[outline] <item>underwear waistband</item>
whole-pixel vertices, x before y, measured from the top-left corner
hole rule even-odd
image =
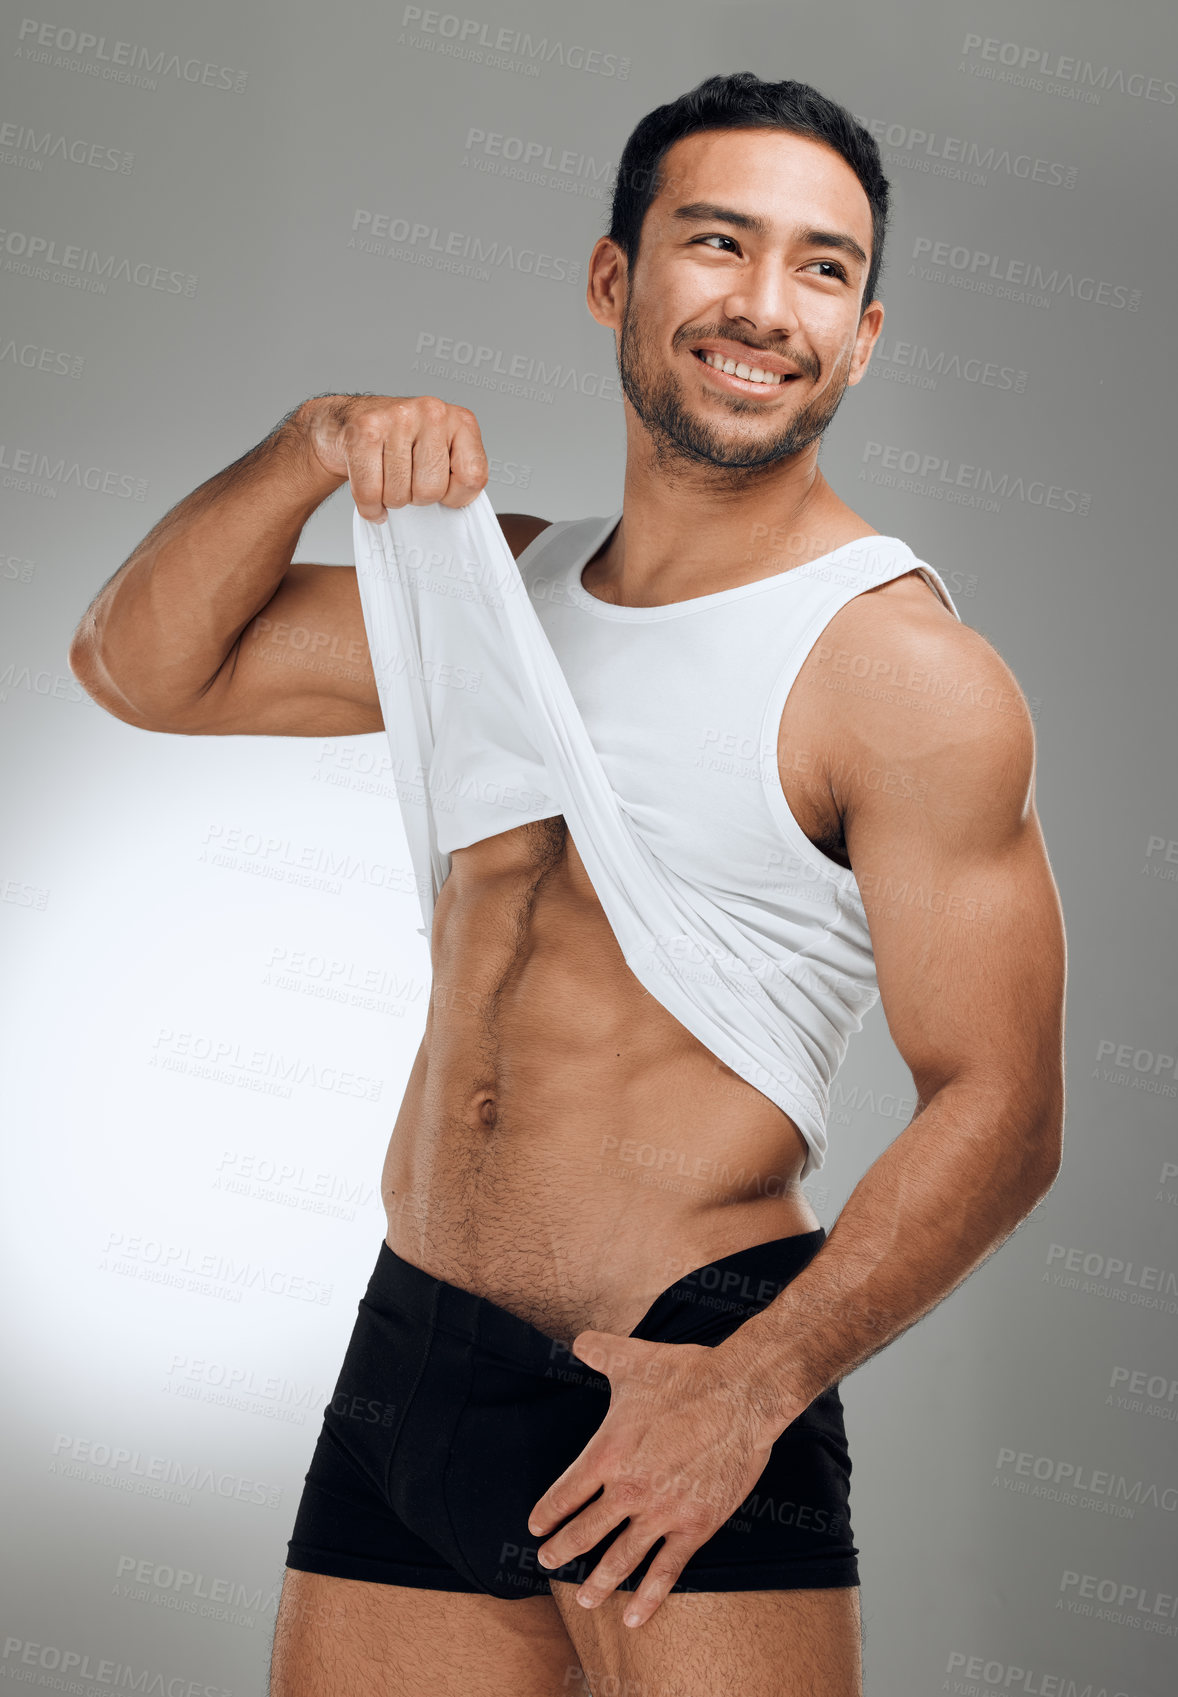
[[[816,1254],[828,1234],[823,1227],[752,1245],[689,1271],[658,1295],[630,1335],[664,1342],[687,1341],[703,1330],[728,1332],[770,1303]],[[390,1309],[429,1329],[445,1332],[544,1374],[550,1370],[556,1357],[568,1362],[568,1346],[493,1301],[440,1279],[397,1255],[384,1240],[363,1301],[378,1312]]]

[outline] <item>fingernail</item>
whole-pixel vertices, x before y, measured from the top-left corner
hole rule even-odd
[[[636,1627],[639,1623],[639,1617],[637,1613],[631,1611],[624,1616],[624,1623],[630,1627]]]

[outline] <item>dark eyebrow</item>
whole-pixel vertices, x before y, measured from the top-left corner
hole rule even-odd
[[[686,222],[723,222],[764,237],[771,233],[768,221],[757,216],[743,213],[707,202],[694,202],[675,208],[672,214],[673,219]]]
[[[741,212],[709,202],[692,202],[674,209],[671,215],[673,219],[683,222],[721,222],[765,238],[771,234],[771,227],[768,221],[758,216]],[[801,245],[831,248],[848,254],[866,268],[868,262],[867,256],[858,242],[845,233],[828,231],[813,228],[799,227],[793,233],[794,240]]]
[[[845,233],[824,231],[815,229],[800,229],[795,231],[795,238],[801,245],[832,248],[845,253],[858,261],[864,267],[868,266],[867,256],[858,242]]]

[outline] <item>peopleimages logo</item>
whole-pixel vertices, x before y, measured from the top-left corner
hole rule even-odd
[[[33,169],[41,169],[46,160],[57,160],[101,170],[131,174],[135,155],[129,151],[50,131],[39,133],[30,126],[7,120],[0,124],[0,149],[12,149],[11,155],[0,154],[0,163],[21,163]]]
[[[550,403],[558,391],[571,390],[578,395],[610,401],[620,399],[620,381],[614,373],[595,373],[558,361],[548,362],[540,356],[475,343],[471,340],[422,330],[415,337],[412,370],[515,393]]]
[[[1001,1446],[995,1464],[995,1478],[1009,1484],[1016,1480],[1032,1480],[1046,1489],[1039,1490],[1029,1486],[1020,1487],[1026,1494],[1057,1499],[1056,1493],[1073,1505],[1097,1508],[1116,1517],[1131,1518],[1136,1507],[1150,1507],[1169,1514],[1178,1511],[1178,1485],[1135,1478],[1107,1469],[1096,1469],[1073,1458],[1046,1456]]]
[[[59,1432],[54,1438],[49,1472],[55,1476],[88,1478],[86,1470],[104,1469],[108,1478],[178,1487],[181,1494],[204,1491],[216,1496],[274,1509],[281,1505],[281,1486],[228,1472],[219,1472],[213,1464],[185,1462],[175,1457],[148,1455],[138,1449]],[[149,1490],[138,1493],[132,1490],[130,1494],[154,1494]]]
[[[861,458],[865,468],[871,467],[870,482],[904,488],[888,474],[898,472],[916,481],[915,493],[932,493],[955,504],[976,505],[978,501],[963,498],[961,492],[996,502],[1004,498],[1083,517],[1089,516],[1091,492],[1083,492],[1006,471],[999,473],[985,467],[952,460],[943,454],[869,440],[865,443]]]
[[[456,230],[443,233],[438,225],[358,207],[353,216],[348,248],[374,252],[383,257],[396,256],[396,247],[415,250],[413,258],[440,269],[461,270],[468,274],[474,266],[483,280],[489,279],[492,270],[509,270],[554,281],[580,282],[580,261]]]
[[[624,81],[630,76],[631,60],[624,56],[544,37],[535,38],[528,32],[508,26],[496,26],[488,21],[409,5],[402,10],[401,29],[419,31],[420,40],[401,35],[398,45],[423,46],[445,52],[503,69],[526,68],[535,75],[543,65],[555,63],[570,69]]]
[[[1096,1057],[1097,1064],[1089,1074],[1091,1080],[1127,1085],[1150,1094],[1174,1098],[1178,1093],[1178,1059],[1172,1054],[1106,1038],[1099,1040]]]
[[[909,341],[881,336],[874,348],[867,375],[924,389],[934,390],[941,376],[1020,395],[1026,391],[1029,375],[1025,369],[1001,366],[996,362],[941,349],[935,351],[927,346]]]
[[[890,152],[888,162],[909,164],[918,169],[951,179],[985,184],[988,172],[1030,182],[1070,188],[1076,186],[1077,168],[991,144],[983,145],[959,136],[945,135],[906,123],[863,117],[855,113],[856,121],[869,131]]]
[[[615,177],[616,162],[573,149],[560,147],[547,140],[506,134],[475,127],[468,129],[460,167],[536,185],[603,201]]]
[[[1165,1410],[1168,1418],[1178,1414],[1178,1378],[1169,1371],[1162,1373],[1152,1373],[1142,1368],[1130,1368],[1118,1365],[1113,1367],[1109,1383],[1111,1393],[1105,1397],[1106,1405],[1114,1405],[1114,1393],[1123,1390],[1128,1393],[1128,1397],[1145,1399],[1156,1405],[1156,1410]],[[1116,1404],[1123,1406],[1134,1406],[1126,1397],[1116,1396]]]
[[[0,473],[4,473],[1,486],[34,491],[56,498],[57,488],[72,486],[93,492],[144,501],[148,486],[146,479],[97,466],[82,467],[80,462],[53,456],[35,449],[0,442]]]
[[[1006,259],[999,255],[922,235],[914,241],[911,258],[922,270],[908,272],[934,281],[946,281],[945,270],[953,274],[948,280],[999,298],[1019,299],[1038,295],[1047,305],[1054,297],[1065,296],[1092,303],[1137,312],[1142,292],[1125,284],[1117,284],[1053,267],[1046,271],[1040,263],[1026,259]],[[926,272],[925,265],[940,268],[940,274]]]
[[[947,1681],[943,1690],[977,1690],[980,1697],[983,1685],[1007,1693],[1014,1697],[1130,1697],[1126,1691],[1058,1672],[1053,1673],[1008,1662],[1004,1659],[959,1651],[950,1651],[944,1672],[957,1677],[951,1686]]]
[[[82,288],[90,292],[106,294],[110,280],[122,280],[136,286],[192,298],[197,294],[198,277],[147,262],[70,244],[59,246],[57,239],[0,228],[0,254],[4,255],[3,270]]]
[[[1158,1631],[1167,1636],[1178,1635],[1178,1627],[1167,1624],[1178,1618],[1178,1594],[1154,1591],[1149,1586],[1108,1576],[1084,1574],[1073,1570],[1062,1570],[1056,1608],[1066,1605],[1068,1612]]]
[[[244,93],[247,72],[163,51],[154,52],[138,44],[120,41],[59,25],[24,18],[19,25],[16,56],[34,62],[65,66],[69,63],[59,55],[66,55],[90,62],[77,67],[103,78],[154,88],[153,77],[164,76],[215,89]]]
[[[141,1664],[125,1664],[91,1655],[88,1651],[53,1645],[45,1645],[10,1635],[4,1639],[3,1660],[13,1663],[12,1678],[24,1678],[15,1667],[15,1662],[58,1675],[53,1681],[34,1676],[29,1683],[46,1684],[65,1691],[80,1691],[85,1688],[76,1682],[86,1679],[98,1686],[120,1691],[130,1689],[157,1697],[233,1697],[228,1689],[205,1684]]]
[[[1081,1290],[1117,1301],[1174,1314],[1178,1311],[1178,1274],[1174,1270],[1139,1263],[1098,1251],[1051,1243],[1048,1249],[1041,1281],[1061,1288]]]
[[[1096,66],[1091,62],[1045,48],[966,33],[961,50],[964,59],[971,62],[960,67],[973,75],[985,76],[1049,92],[1066,94],[1091,104],[1099,104],[1101,92],[1113,92],[1172,106],[1178,101],[1178,83],[1108,65]]]
[[[123,1555],[117,1557],[113,1594],[131,1601],[148,1601],[177,1612],[249,1626],[255,1625],[257,1615],[276,1613],[278,1601],[277,1589],[272,1584],[252,1585],[226,1577],[211,1575],[154,1559]],[[186,1684],[182,1697],[189,1697],[190,1689]]]

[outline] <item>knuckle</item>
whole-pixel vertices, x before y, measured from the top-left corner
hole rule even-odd
[[[411,398],[394,397],[383,401],[361,416],[356,424],[370,434],[373,439],[380,439],[389,434],[404,431],[412,424],[414,417],[414,404]]]
[[[613,1587],[626,1577],[641,1558],[644,1548],[642,1540],[617,1539],[599,1563],[599,1582]]]
[[[712,1518],[704,1511],[683,1511],[677,1518],[677,1530],[687,1537],[701,1540],[709,1535],[714,1523]]]
[[[621,1478],[616,1481],[614,1488],[616,1496],[621,1503],[635,1505],[645,1502],[647,1498],[647,1488],[644,1481],[636,1478]]]
[[[382,442],[389,433],[397,427],[397,418],[395,414],[387,415],[380,412],[371,412],[352,420],[347,427],[347,434],[352,442],[363,447],[370,447]]]
[[[658,1584],[665,1582],[672,1584],[678,1579],[684,1564],[668,1561],[662,1561],[656,1558],[651,1564],[648,1570],[648,1578]]]

